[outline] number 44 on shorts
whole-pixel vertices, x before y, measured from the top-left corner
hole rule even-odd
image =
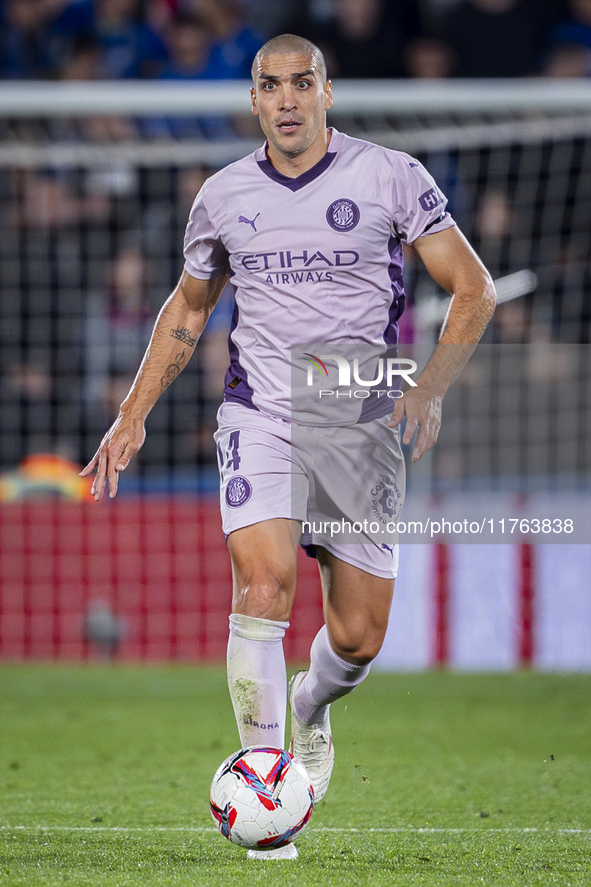
[[[238,470],[241,460],[239,452],[239,448],[240,430],[235,430],[230,433],[228,446],[226,448],[226,457],[225,468],[231,468],[235,471]]]

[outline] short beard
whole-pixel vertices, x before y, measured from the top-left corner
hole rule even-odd
[[[280,153],[281,153],[285,156],[293,159],[299,156],[306,149],[294,150],[284,150],[280,149]]]

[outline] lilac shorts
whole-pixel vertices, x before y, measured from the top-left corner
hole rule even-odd
[[[302,523],[301,543],[311,555],[318,544],[340,559],[376,576],[388,579],[396,577],[398,566],[398,548],[394,526],[399,517],[405,495],[405,469],[398,429],[388,428],[386,416],[364,424],[346,427],[298,425],[233,403],[223,403],[218,413],[218,430],[215,435],[221,479],[220,491],[223,528],[226,535],[238,529],[272,518],[291,519]]]

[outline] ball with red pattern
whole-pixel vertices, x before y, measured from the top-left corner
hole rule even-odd
[[[210,808],[214,819],[222,835],[234,843],[250,849],[270,849],[285,846],[300,834],[309,822],[314,807],[314,793],[306,768],[286,750],[262,746],[256,746],[235,752],[221,764],[213,778],[210,795]]]

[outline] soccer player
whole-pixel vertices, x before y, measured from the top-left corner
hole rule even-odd
[[[284,745],[287,694],[291,710],[291,748],[308,769],[318,802],[327,790],[334,759],[329,713],[331,703],[349,693],[364,680],[385,636],[398,560],[396,540],[366,532],[354,541],[334,538],[326,531],[326,519],[338,515],[350,521],[397,514],[405,489],[399,425],[405,416],[404,444],[418,431],[411,458],[416,461],[437,441],[442,399],[479,340],[494,310],[495,294],[489,274],[445,210],[446,201],[427,171],[413,157],[351,138],[327,126],[326,115],[333,99],[322,54],[314,44],[290,34],[272,39],[260,49],[253,64],[252,108],[266,137],[265,146],[208,179],[193,204],[185,239],[185,266],[178,285],[161,310],[141,367],[117,418],[83,474],[97,471],[93,486],[95,499],[116,494],[118,477],[144,442],[146,417],[159,396],[184,368],[227,280],[235,289],[235,310],[229,339],[230,363],[216,437],[220,465],[222,517],[233,567],[233,595],[227,663],[229,688],[242,744]],[[414,386],[396,400],[377,394],[337,401],[337,408],[292,408],[293,355],[303,354],[324,371],[350,356],[367,368],[366,349],[383,355],[397,340],[397,321],[403,309],[402,246],[411,243],[429,272],[453,296],[437,347]],[[317,557],[323,586],[325,623],[312,644],[309,669],[296,675],[287,691],[282,639],[289,623],[296,583],[296,555],[304,521],[310,531],[304,541]],[[325,358],[300,346],[318,341]],[[275,852],[285,858],[298,855],[294,845]]]

